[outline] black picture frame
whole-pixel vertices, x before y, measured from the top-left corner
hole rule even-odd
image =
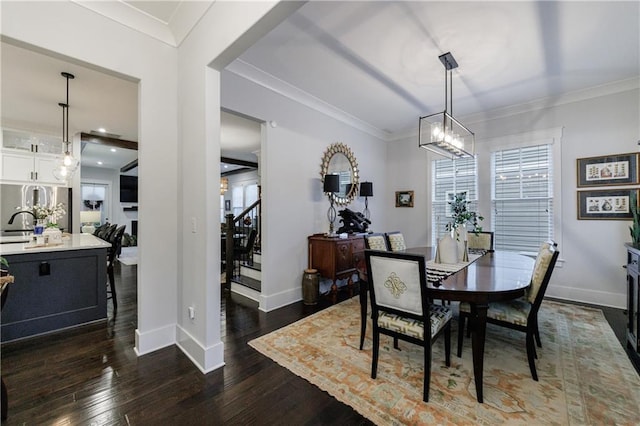
[[[231,201],[229,200],[225,200],[225,211],[230,211],[231,209]]]
[[[629,205],[631,194],[634,193],[638,196],[638,188],[623,188],[619,189],[595,190],[577,191],[577,220],[632,220],[633,216]]]
[[[622,186],[627,185],[635,185],[640,183],[638,171],[638,153],[627,153],[604,156],[581,158],[577,158],[577,185],[579,188],[583,187],[606,186],[618,185]]]

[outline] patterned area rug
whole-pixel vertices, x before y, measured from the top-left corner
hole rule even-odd
[[[444,364],[444,339],[438,339],[433,350],[433,360],[429,403],[422,402],[423,365],[421,347],[400,341],[400,352],[394,349],[390,338],[382,336],[377,380],[371,379],[371,325],[366,326],[368,333],[364,350],[358,350],[360,323],[357,296],[248,343],[252,347],[356,410],[377,425],[425,424],[594,425],[608,424],[637,425],[640,421],[640,379],[600,310],[547,301],[543,302],[539,316],[539,322],[543,348],[538,350],[537,366],[539,383],[531,378],[526,357],[524,333],[488,325],[484,369],[484,404],[477,403],[473,378],[470,339],[465,339],[462,358],[455,357],[456,327],[452,335],[452,364],[448,369]]]

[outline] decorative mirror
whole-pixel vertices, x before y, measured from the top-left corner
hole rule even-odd
[[[340,206],[348,205],[357,195],[359,179],[359,171],[356,159],[350,148],[342,143],[338,142],[330,145],[324,153],[321,166],[321,179],[324,184],[324,176],[328,174],[335,174],[339,175],[340,187],[340,191],[336,193],[332,194],[335,203]]]

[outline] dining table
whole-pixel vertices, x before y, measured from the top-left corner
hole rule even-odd
[[[472,342],[472,354],[476,394],[478,403],[483,403],[483,367],[487,317],[487,311],[490,303],[514,299],[523,296],[530,284],[535,261],[532,257],[514,252],[496,250],[488,251],[478,258],[440,281],[434,282],[427,281],[429,296],[433,299],[464,302],[469,303],[471,311],[469,322]],[[429,247],[413,247],[405,250],[406,253],[423,255],[427,261],[433,259],[436,249]],[[363,323],[366,319],[366,286],[361,286],[360,302],[364,305]],[[365,274],[361,278],[366,282],[366,271],[359,271]]]

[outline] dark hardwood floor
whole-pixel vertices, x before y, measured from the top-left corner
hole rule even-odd
[[[222,338],[225,345],[225,366],[204,376],[176,346],[139,357],[133,351],[135,330],[137,322],[136,267],[117,264],[116,279],[119,308],[115,316],[110,308],[108,322],[82,327],[52,335],[1,345],[2,371],[9,393],[9,417],[2,425],[90,425],[324,425],[331,424],[354,425],[372,424],[353,410],[249,347],[248,341],[327,307],[330,303],[323,299],[314,307],[305,306],[300,302],[267,314],[259,311],[255,303],[239,296],[222,294],[223,304],[221,312]],[[605,315],[622,342],[626,317],[621,309],[604,308]]]

